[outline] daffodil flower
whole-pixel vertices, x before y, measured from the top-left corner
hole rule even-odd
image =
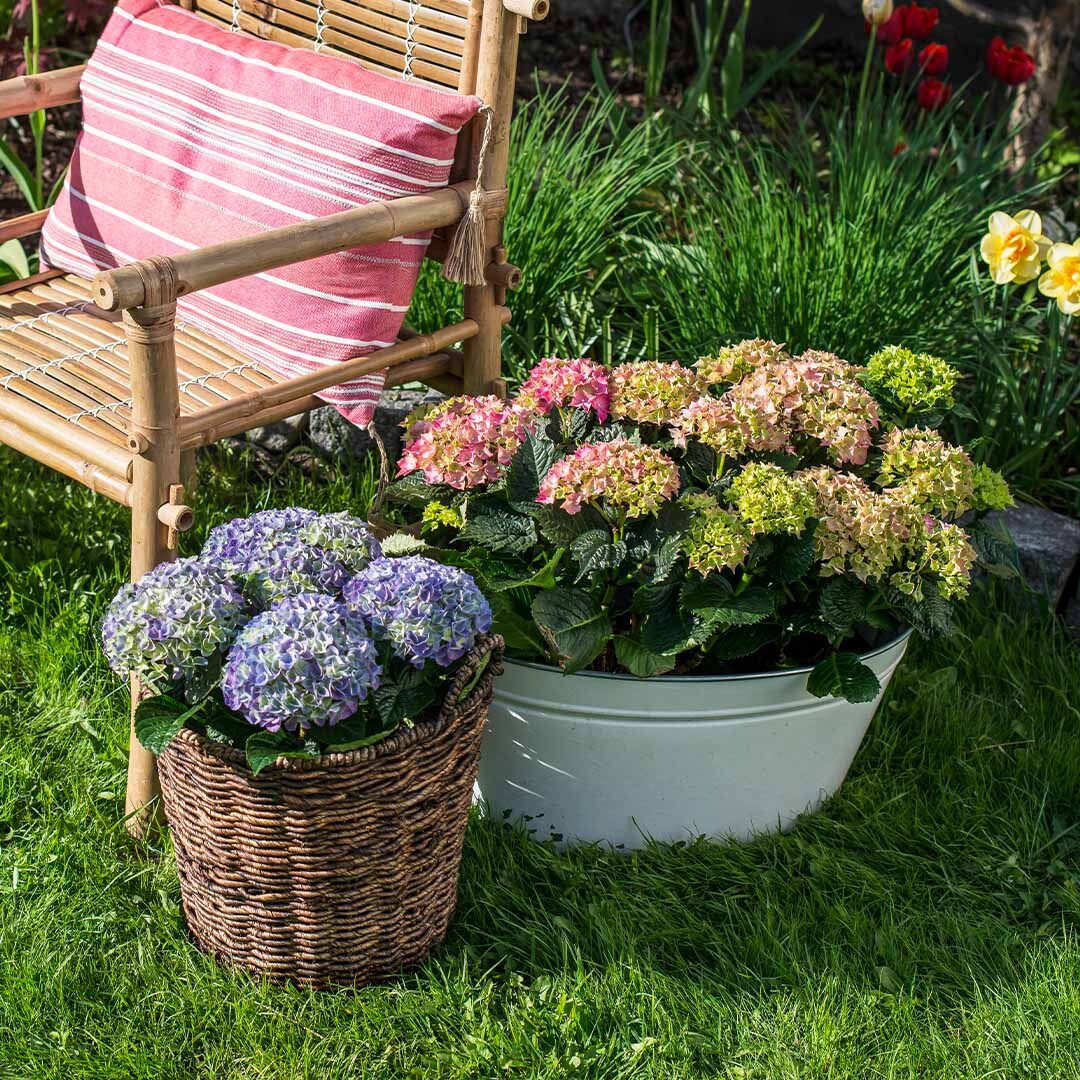
[[[1050,248],[1047,260],[1049,268],[1040,278],[1038,287],[1042,294],[1057,301],[1060,310],[1063,314],[1072,315],[1080,311],[1080,243],[1076,242],[1070,244],[1056,243]]]
[[[1032,210],[1022,210],[1014,217],[1001,211],[994,212],[989,218],[989,232],[983,237],[980,250],[983,259],[988,263],[995,284],[1026,283],[1038,277],[1045,256],[1051,245],[1043,234],[1040,216]]]

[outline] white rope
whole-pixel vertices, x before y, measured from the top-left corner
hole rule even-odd
[[[71,313],[84,311],[94,302],[86,301],[50,311],[26,320],[17,320],[8,325],[0,326],[0,332],[13,332],[21,329],[30,328],[36,325],[46,323],[54,317],[61,317]]]
[[[241,31],[240,20],[241,11],[240,0],[232,0],[232,20],[230,28],[232,32],[236,33]]]
[[[91,358],[107,353],[114,353],[119,348],[127,344],[125,340],[119,340],[104,346],[57,358],[42,364],[30,366],[18,372],[13,372],[0,380],[0,389],[8,390],[12,382],[25,381],[33,374],[43,372],[60,367],[66,363]]]
[[[324,42],[323,38],[325,30],[325,0],[319,0],[317,8],[315,50],[317,52],[321,52],[324,46]]]
[[[416,43],[414,39],[417,23],[416,17],[422,6],[420,0],[409,0],[409,14],[406,31],[405,49],[403,75],[406,80],[414,77],[412,71],[413,55]]]
[[[222,379],[229,374],[238,374],[248,370],[258,370],[260,365],[256,362],[247,362],[232,367],[208,373],[198,377],[187,380],[179,384],[178,391],[182,392],[192,386],[207,387],[209,380]],[[213,391],[223,397],[218,391]]]

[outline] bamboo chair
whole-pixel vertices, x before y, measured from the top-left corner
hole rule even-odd
[[[198,447],[315,408],[318,390],[386,368],[389,386],[419,379],[450,393],[501,394],[501,333],[509,318],[504,295],[520,283],[520,271],[508,263],[501,245],[509,128],[514,92],[519,32],[549,11],[546,0],[181,0],[181,5],[234,30],[295,46],[321,48],[388,75],[420,79],[445,90],[477,95],[491,108],[492,126],[484,167],[480,227],[486,258],[477,283],[464,287],[464,319],[423,336],[404,329],[396,344],[302,377],[278,378],[206,333],[175,323],[177,296],[315,257],[426,230],[436,230],[427,257],[445,262],[455,229],[466,217],[477,176],[482,117],[464,130],[448,188],[370,205],[167,258],[152,258],[100,274],[91,281],[52,270],[0,288],[0,441],[131,509],[131,580],[176,555],[178,533],[194,523],[182,484]],[[78,101],[82,67],[0,82],[0,120]],[[135,833],[145,828],[158,789],[154,759],[131,730],[126,803],[129,825]],[[42,210],[0,224],[0,241],[37,233],[48,214]]]

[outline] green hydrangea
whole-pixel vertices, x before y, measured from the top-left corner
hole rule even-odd
[[[999,510],[1015,504],[1004,476],[986,465],[976,465],[972,475],[972,508],[978,510]]]
[[[464,520],[460,511],[437,500],[432,500],[425,505],[422,516],[422,531],[426,532],[433,531],[440,527],[447,527],[457,530],[464,528]]]
[[[790,475],[778,466],[760,463],[750,463],[737,475],[728,489],[727,496],[740,518],[754,535],[769,533],[782,533],[797,535],[805,530],[808,520],[814,515],[816,504],[813,491],[802,477]]]
[[[735,570],[746,558],[752,537],[748,528],[738,517],[718,505],[712,497],[701,493],[685,497],[681,502],[694,513],[684,543],[689,567],[703,575],[724,569]]]
[[[940,594],[947,599],[962,599],[968,595],[972,570],[976,557],[967,535],[960,527],[927,516],[916,523],[905,545],[904,556],[899,567],[889,578],[890,583],[901,592],[920,602],[924,599],[926,579],[935,579]]]
[[[782,344],[760,338],[745,340],[733,345],[723,347],[714,355],[700,357],[695,365],[699,376],[707,386],[738,382],[741,378],[765,364],[791,360]]]
[[[959,515],[975,507],[974,476],[976,468],[966,452],[948,444],[933,430],[920,428],[891,430],[882,442],[883,454],[879,474],[879,484],[895,493],[904,496],[923,511]]]
[[[958,372],[943,360],[928,353],[917,353],[903,346],[893,345],[884,348],[872,356],[866,366],[864,380],[871,392],[879,396],[892,399],[907,413],[928,413],[953,407]]]

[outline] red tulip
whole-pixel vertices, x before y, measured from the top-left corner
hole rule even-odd
[[[922,7],[914,2],[905,6],[903,16],[905,33],[916,40],[928,38],[939,23],[939,11],[937,7]]]
[[[1016,86],[1029,80],[1035,72],[1035,63],[1033,57],[1021,46],[1008,47],[1000,36],[994,38],[989,45],[986,56],[987,67],[994,78],[1010,86]]]
[[[905,38],[897,43],[887,47],[884,57],[884,64],[887,71],[894,75],[900,75],[909,69],[914,59],[914,44],[911,38]]]
[[[948,67],[949,57],[948,46],[938,43],[930,43],[921,50],[918,58],[920,70],[924,75],[938,76],[944,73]]]
[[[888,20],[877,27],[876,39],[879,44],[888,45],[896,45],[905,35],[905,5],[896,8]]]
[[[917,99],[919,106],[928,111],[933,111],[945,107],[952,95],[952,86],[935,77],[926,77],[920,82],[917,89]]]

